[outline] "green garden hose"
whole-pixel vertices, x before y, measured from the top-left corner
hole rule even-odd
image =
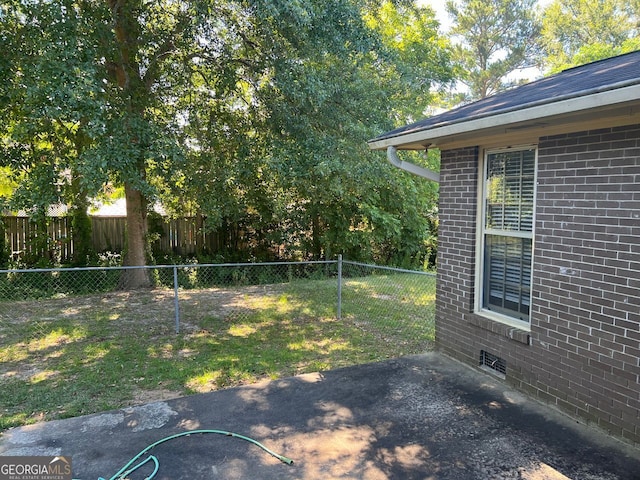
[[[149,462],[153,462],[154,469],[150,476],[147,476],[145,480],[150,480],[154,478],[159,468],[159,460],[152,454],[144,460],[135,465],[132,465],[145,454],[155,447],[160,444],[180,437],[198,434],[218,434],[238,438],[254,444],[262,449],[282,462],[292,466],[294,461],[269,449],[254,439],[238,434],[231,432],[219,430],[194,430],[169,436],[155,442],[144,449],[134,457],[126,464],[114,475],[108,480],[123,480],[133,472]],[[105,480],[102,476],[97,480]]]

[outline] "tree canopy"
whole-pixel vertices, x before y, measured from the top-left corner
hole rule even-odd
[[[275,245],[285,245],[304,255],[325,256],[347,251],[366,256],[382,250],[391,256],[416,254],[429,223],[427,203],[434,201],[415,180],[393,170],[365,148],[367,139],[418,114],[437,86],[452,79],[446,42],[438,33],[431,9],[413,7],[409,2],[326,0],[187,1],[73,0],[33,2],[13,0],[1,5],[2,50],[11,53],[2,59],[0,103],[1,165],[8,167],[18,186],[11,199],[13,207],[25,208],[42,217],[47,205],[60,201],[86,212],[87,199],[97,196],[109,185],[123,185],[127,202],[128,235],[127,264],[140,265],[148,262],[146,213],[149,205],[159,199],[172,215],[195,214],[206,216],[208,229],[251,232],[255,253]],[[412,26],[398,43],[391,31],[402,22]],[[414,220],[403,220],[403,201],[416,208]],[[144,285],[148,278],[132,278],[132,285]]]
[[[542,41],[546,54],[544,64],[552,73],[570,67],[640,49],[640,5],[638,1],[614,0],[556,0],[545,9],[543,20]]]
[[[455,59],[459,65],[460,81],[468,87],[468,99],[479,99],[513,86],[516,80],[510,79],[509,75],[522,69],[536,65],[539,50],[537,40],[540,30],[539,17],[535,8],[537,0],[449,0],[446,5],[453,22],[451,32],[457,40],[455,48]]]

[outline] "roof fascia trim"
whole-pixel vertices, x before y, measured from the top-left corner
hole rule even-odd
[[[601,108],[636,100],[640,97],[640,83],[613,90],[608,90],[579,97],[574,97],[521,109],[470,120],[388,138],[369,142],[370,150],[382,150],[392,145],[401,149],[403,145],[415,143],[432,144],[434,139],[452,136],[495,127],[505,127],[513,124],[536,120],[593,109]]]

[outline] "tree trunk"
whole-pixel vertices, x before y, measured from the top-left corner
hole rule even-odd
[[[73,246],[72,265],[75,267],[83,267],[87,266],[89,260],[93,253],[92,236],[92,230],[91,221],[87,213],[88,203],[85,196],[85,201],[79,201],[72,205],[71,214],[71,229],[73,241]]]
[[[322,233],[321,220],[318,214],[314,214],[312,220],[312,254],[315,260],[322,260],[322,246],[321,237]]]
[[[127,217],[126,240],[127,244],[123,266],[145,266],[147,258],[147,226],[146,201],[142,193],[127,182],[125,186],[126,208]],[[125,289],[142,288],[150,287],[151,283],[149,269],[143,268],[137,268],[135,269],[127,269],[124,271],[120,281],[120,287]]]
[[[71,172],[71,208],[70,212],[71,218],[71,231],[73,243],[72,265],[76,267],[84,267],[88,265],[89,260],[94,254],[92,236],[92,225],[87,211],[90,203],[86,189],[83,187],[80,174],[78,174],[76,169],[72,167]],[[81,134],[76,135],[76,153],[78,158],[80,157],[84,148],[83,140],[84,136]]]
[[[126,108],[124,121],[132,124],[145,119],[145,107],[149,99],[150,92],[140,76],[141,69],[137,62],[140,28],[136,11],[140,6],[140,2],[125,0],[107,0],[113,16],[115,37],[119,56],[115,57],[112,66],[114,76]],[[127,217],[126,242],[126,250],[123,262],[124,266],[145,266],[147,262],[148,227],[147,222],[146,199],[142,191],[132,182],[145,179],[144,146],[136,133],[132,133],[130,141],[132,145],[137,145],[138,155],[133,177],[124,179]],[[145,268],[125,269],[120,281],[121,288],[143,288],[151,286],[149,270]]]

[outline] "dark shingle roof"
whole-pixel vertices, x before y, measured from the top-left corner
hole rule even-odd
[[[575,98],[631,85],[640,84],[640,50],[566,70],[559,73],[494,95],[394,130],[381,135],[370,141],[372,142],[480,118],[493,116],[529,107],[553,103],[557,101]]]

